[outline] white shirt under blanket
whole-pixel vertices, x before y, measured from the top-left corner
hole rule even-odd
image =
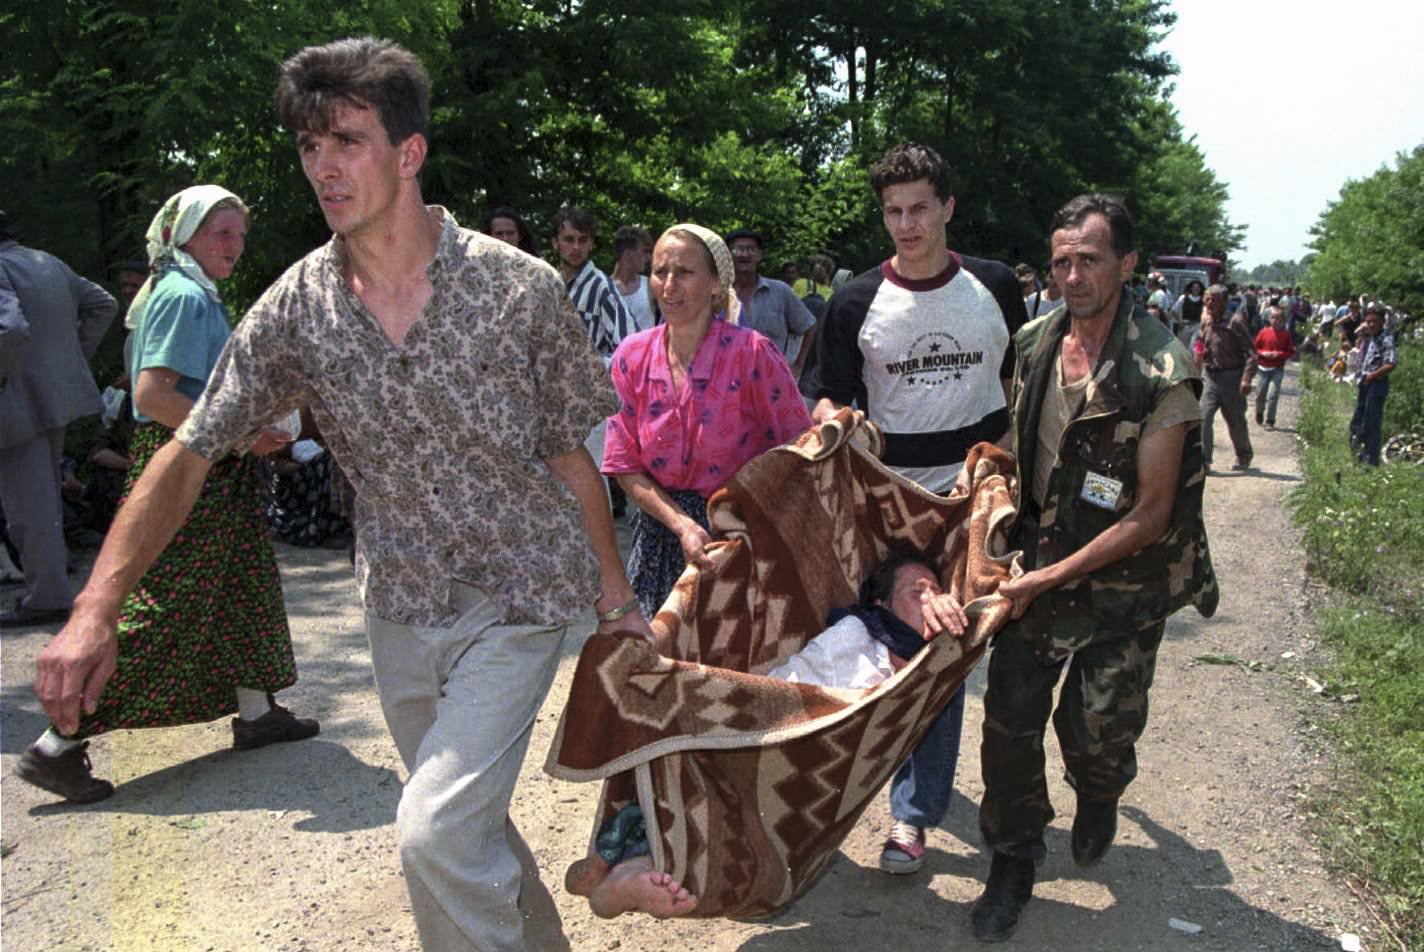
[[[806,643],[802,650],[765,674],[770,677],[793,682],[833,687],[861,689],[873,687],[888,679],[894,672],[888,647],[872,637],[864,623],[853,615],[848,615]]]

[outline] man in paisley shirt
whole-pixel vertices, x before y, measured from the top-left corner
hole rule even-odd
[[[400,852],[422,943],[428,949],[552,949],[569,947],[532,855],[507,814],[535,717],[556,670],[568,621],[594,604],[602,629],[627,628],[647,634],[622,565],[601,479],[582,443],[590,429],[618,407],[608,376],[553,267],[496,240],[460,227],[445,209],[423,203],[418,176],[427,154],[428,77],[414,55],[390,42],[367,37],[303,49],[284,64],[278,90],[278,118],[295,133],[300,161],[334,237],[291,267],[256,303],[230,339],[204,393],[173,440],[159,452],[119,513],[68,625],[40,655],[35,691],[60,731],[74,730],[82,707],[91,710],[114,668],[117,616],[122,600],[179,527],[212,464],[297,407],[308,407],[355,490],[356,563],[378,692],[392,737],[409,773],[397,814]]]

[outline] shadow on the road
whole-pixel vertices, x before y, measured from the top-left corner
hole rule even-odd
[[[30,809],[31,816],[59,816],[79,810],[163,817],[189,818],[215,813],[266,810],[276,822],[290,823],[291,829],[315,833],[340,833],[383,826],[393,821],[402,786],[395,771],[361,762],[342,745],[317,739],[295,744],[275,745],[255,751],[219,750],[121,783],[111,798],[85,807],[49,802]],[[283,819],[292,815],[302,817],[294,823]]]
[[[1219,608],[1210,620],[1203,619],[1192,606],[1188,606],[1176,612],[1167,619],[1164,632],[1164,642],[1176,641],[1196,638],[1201,635],[1203,625],[1229,624],[1233,617],[1228,609]]]
[[[1298,483],[1303,481],[1302,477],[1296,474],[1288,473],[1274,473],[1257,468],[1246,471],[1211,470],[1210,479],[1237,479],[1248,478],[1263,479],[1273,481]]]
[[[0,753],[20,753],[39,737],[49,725],[49,721],[40,710],[31,686],[27,685],[22,688],[4,690],[0,695]]]
[[[1218,850],[1198,847],[1135,807],[1123,807],[1122,818],[1137,824],[1155,845],[1146,847],[1117,844],[1096,870],[1078,869],[1071,864],[1067,831],[1055,828],[1048,830],[1049,857],[1038,870],[1036,895],[1024,910],[1014,937],[1014,947],[1060,951],[1185,949],[1236,952],[1245,948],[1283,950],[1337,947],[1328,935],[1247,903],[1226,887],[1236,879]],[[927,887],[927,876],[954,876],[982,882],[990,865],[986,854],[954,854],[930,848],[925,871],[912,876],[888,876],[873,868],[858,866],[839,853],[818,883],[796,905],[766,923],[775,930],[753,937],[738,947],[745,952],[770,952],[851,947],[850,935],[872,931],[876,941],[855,943],[862,948],[900,949],[976,947],[969,923],[971,903],[946,900]],[[1065,878],[1099,883],[1106,899],[1098,905],[1067,903],[1050,898],[1052,884]],[[1193,935],[1170,927],[1169,917],[1203,927]],[[1232,923],[1232,934],[1222,933],[1222,923]],[[955,812],[972,816],[957,803]]]

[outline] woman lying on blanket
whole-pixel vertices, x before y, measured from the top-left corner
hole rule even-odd
[[[918,556],[894,554],[882,561],[862,584],[857,604],[829,612],[827,629],[807,642],[801,651],[767,672],[767,676],[797,683],[864,689],[876,686],[904,667],[928,640],[944,632],[961,637],[968,623],[963,609],[951,595],[943,591],[933,569]],[[642,811],[636,802],[625,806],[599,830],[592,854],[570,866],[564,883],[570,893],[587,897],[594,914],[610,919],[628,911],[641,911],[661,918],[687,915],[695,909],[698,900],[668,874],[654,870]]]

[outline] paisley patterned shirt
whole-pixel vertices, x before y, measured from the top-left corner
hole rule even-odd
[[[580,447],[592,426],[618,408],[616,395],[554,268],[501,242],[459,227],[444,208],[430,207],[442,229],[435,258],[427,270],[433,294],[398,348],[343,278],[344,244],[339,235],[292,266],[259,300],[234,332],[199,400],[176,436],[186,447],[212,461],[249,440],[261,427],[301,406],[310,407],[324,438],[356,491],[357,579],[367,611],[398,624],[448,626],[458,617],[449,594],[454,579],[477,586],[500,606],[508,623],[559,623],[586,609],[599,594],[597,564],[585,534],[576,499],[542,461]]]

